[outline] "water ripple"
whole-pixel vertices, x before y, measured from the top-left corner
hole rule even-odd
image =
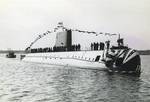
[[[111,75],[104,71],[94,70],[81,69],[72,67],[64,67],[56,66],[22,62],[18,60],[8,59],[4,58],[0,58],[0,75],[1,73],[0,82],[0,102],[150,102],[150,70],[149,66],[150,56],[142,56],[142,69],[144,70],[141,77],[136,77],[121,75],[117,74]]]

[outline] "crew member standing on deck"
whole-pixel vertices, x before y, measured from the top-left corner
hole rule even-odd
[[[110,40],[106,41],[106,45],[107,51],[109,49],[110,45],[110,41],[108,41]]]
[[[106,44],[106,54],[107,56],[110,46],[110,41],[109,40],[105,42]]]
[[[91,43],[91,50],[94,50],[94,45],[95,44]]]

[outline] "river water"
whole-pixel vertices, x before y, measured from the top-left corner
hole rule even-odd
[[[140,77],[130,76],[125,75],[115,74],[110,75],[105,71],[82,69],[70,67],[64,67],[47,65],[31,63],[23,62],[18,59],[11,59],[0,57],[0,102],[150,102],[150,66],[149,68],[150,60],[150,56],[141,56],[142,60],[142,73]]]

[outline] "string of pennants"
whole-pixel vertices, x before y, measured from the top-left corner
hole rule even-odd
[[[76,29],[69,29],[63,26],[63,25],[59,25],[51,31],[48,30],[48,31],[40,35],[32,42],[31,43],[29,47],[27,48],[29,48],[40,39],[47,35],[55,32],[60,28],[62,28],[64,30],[69,30],[78,32],[82,33],[93,34],[97,36],[100,35],[113,36],[118,34],[113,34],[100,32],[100,33],[92,31],[87,31]]]

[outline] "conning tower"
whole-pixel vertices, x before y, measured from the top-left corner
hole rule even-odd
[[[72,42],[72,31],[70,30],[65,30],[61,32],[59,32],[56,34],[56,38],[55,47],[65,47],[67,51],[70,51],[71,50]]]

